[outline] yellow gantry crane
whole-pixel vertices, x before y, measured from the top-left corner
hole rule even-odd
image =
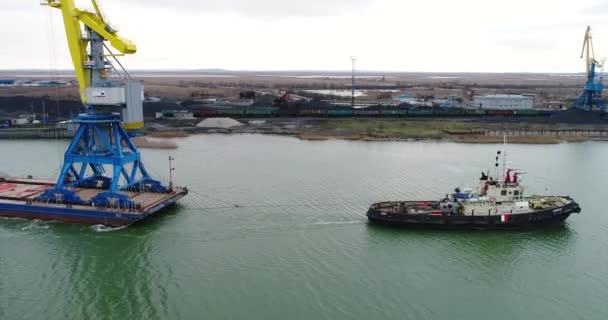
[[[116,57],[120,55],[133,54],[138,50],[133,42],[118,35],[116,30],[106,22],[96,0],[91,0],[94,12],[78,8],[73,0],[41,0],[41,4],[61,10],[69,49],[79,87],[81,99],[85,106],[106,105],[121,105],[126,107],[123,111],[123,126],[129,130],[137,130],[143,128],[143,111],[142,106],[143,88],[140,82],[132,80],[130,78]],[[111,81],[108,74],[113,70],[118,72],[109,59],[111,57],[121,68],[129,79],[121,82]],[[120,52],[120,54],[113,54],[105,43],[107,40],[114,49]]]
[[[602,67],[602,63],[595,59],[595,53],[593,43],[593,38],[591,34],[591,28],[592,27],[588,26],[585,34],[584,39],[583,45],[580,58],[584,59],[586,63],[587,76],[596,71],[592,69],[592,64],[600,68]]]

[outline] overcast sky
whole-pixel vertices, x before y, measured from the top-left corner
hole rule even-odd
[[[608,0],[451,0],[214,0],[100,0],[107,17],[120,31],[121,35],[136,42],[139,52],[123,60],[129,69],[187,69],[220,68],[236,70],[349,70],[351,55],[358,56],[358,69],[385,71],[480,72],[584,72],[584,63],[579,58],[584,32],[587,25],[593,26],[597,58],[608,56]],[[20,69],[29,68],[56,69],[71,68],[60,12],[51,8],[39,6],[37,0],[4,1],[0,15],[0,69]],[[88,1],[77,1],[85,6]]]

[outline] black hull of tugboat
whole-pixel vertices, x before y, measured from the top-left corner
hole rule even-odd
[[[576,202],[571,202],[565,206],[527,213],[515,214],[509,215],[506,222],[501,215],[475,216],[451,215],[437,215],[425,214],[411,215],[399,213],[388,213],[375,209],[371,209],[367,212],[367,216],[370,222],[396,227],[417,228],[456,229],[522,229],[546,227],[560,225],[573,213],[578,213],[582,210]]]

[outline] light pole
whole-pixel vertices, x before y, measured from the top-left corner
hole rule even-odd
[[[168,157],[169,163],[169,177],[170,175],[169,188],[171,190],[173,190],[173,172],[175,169],[172,165],[172,161],[175,160],[172,156],[170,156]]]
[[[354,108],[355,106],[356,85],[356,57],[352,56],[351,55],[352,70],[352,74],[351,93],[351,107]]]

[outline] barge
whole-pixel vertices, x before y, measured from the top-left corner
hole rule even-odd
[[[122,191],[118,193],[128,198],[130,205],[125,205],[117,202],[106,205],[96,204],[94,199],[106,190],[95,188],[70,187],[70,191],[83,200],[81,204],[63,203],[59,201],[50,202],[41,200],[44,194],[55,188],[55,182],[44,180],[9,178],[0,178],[0,217],[46,220],[51,220],[76,223],[108,225],[114,227],[127,226],[155,215],[162,209],[174,203],[188,193],[187,188],[174,188],[163,193],[131,191]]]
[[[391,201],[372,204],[367,213],[368,219],[372,222],[393,226],[462,229],[517,229],[552,226],[562,224],[572,213],[580,213],[581,209],[578,203],[568,196],[551,195],[539,196],[524,196],[525,188],[519,179],[523,173],[515,169],[506,169],[502,177],[495,179],[490,177],[489,173],[482,173],[477,190],[456,188],[454,192],[445,196],[438,201]],[[498,161],[501,151],[496,158],[498,167]]]

